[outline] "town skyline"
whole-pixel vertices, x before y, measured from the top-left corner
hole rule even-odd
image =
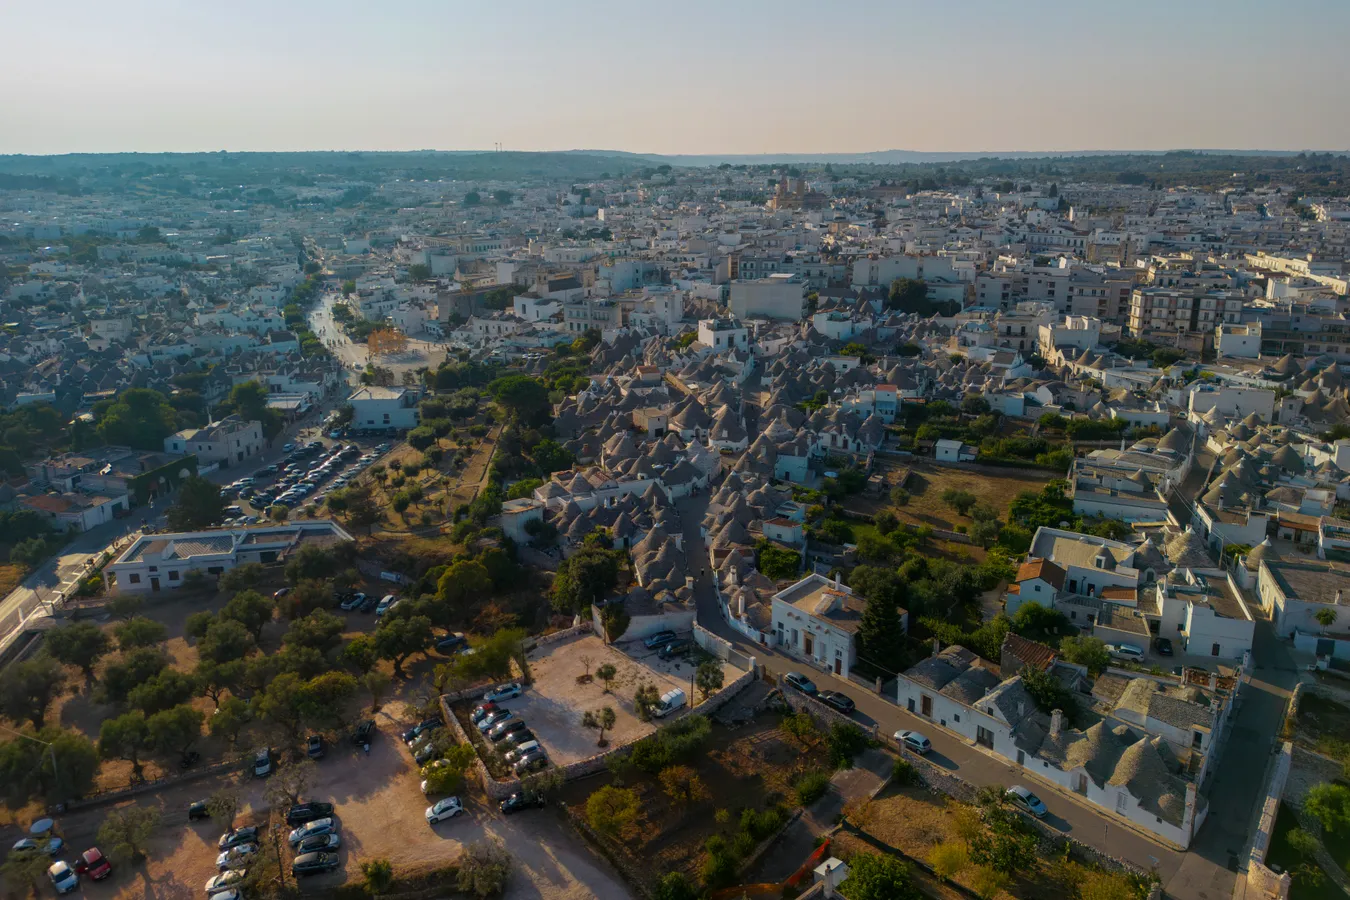
[[[104,4],[71,0],[58,30],[44,8],[15,8],[6,12],[7,52],[0,62],[0,82],[17,88],[0,97],[0,153],[297,149],[358,146],[364,149],[630,147],[651,153],[758,153],[793,147],[825,152],[890,147],[930,150],[990,147],[1059,151],[1089,147],[1350,147],[1350,92],[1344,91],[1339,36],[1350,32],[1350,7],[1325,0],[1296,0],[1280,8],[1287,21],[1317,23],[1315,28],[1271,29],[1267,5],[1259,2],[1170,4],[1140,0],[1121,10],[1046,0],[1016,7],[974,0],[957,10],[920,3],[856,4],[829,14],[806,2],[711,4],[627,11],[602,0],[506,9],[409,0],[396,16],[350,3],[322,7],[311,0],[184,9],[155,0]]]

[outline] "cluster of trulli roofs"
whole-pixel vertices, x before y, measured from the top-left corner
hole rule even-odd
[[[767,540],[808,560],[804,505],[793,499],[792,484],[811,485],[842,456],[866,467],[906,399],[1012,398],[1028,419],[1044,411],[1162,426],[1161,435],[1089,452],[1074,461],[1068,490],[1077,514],[1123,519],[1133,533],[1118,541],[1052,528],[1039,528],[1005,600],[1008,613],[1031,601],[1062,611],[1076,626],[1114,646],[1147,652],[1165,638],[1180,652],[1211,657],[1236,674],[1251,662],[1254,602],[1266,608],[1282,633],[1300,642],[1350,644],[1350,605],[1341,602],[1350,574],[1350,524],[1331,515],[1337,500],[1350,497],[1350,442],[1318,438],[1331,420],[1350,421],[1350,398],[1337,367],[1284,358],[1248,370],[1249,383],[1175,379],[1129,367],[1145,388],[1108,387],[1112,353],[1059,354],[1060,365],[1033,374],[1021,354],[946,356],[949,328],[911,317],[871,318],[846,305],[792,326],[775,325],[744,339],[745,326],[732,318],[703,321],[693,344],[630,332],[597,349],[591,385],[555,410],[558,433],[580,462],[575,470],[556,474],[522,504],[555,525],[567,555],[598,527],[631,556],[636,583],[622,601],[650,627],[693,618],[692,574],[711,568],[726,622],[815,666],[847,675],[857,658],[853,640],[862,603],[847,587],[811,574],[794,584],[769,578],[756,569],[757,549]],[[1183,848],[1205,817],[1208,764],[1225,738],[1234,682],[1227,676],[1113,674],[1095,679],[1042,646],[1012,638],[1001,662],[981,660],[962,648],[947,648],[898,677],[896,701],[1015,764],[1028,767]],[[1035,664],[1082,694],[1073,719],[1036,709],[1017,672]],[[844,339],[866,345],[914,341],[921,355],[864,361],[842,351]],[[690,521],[682,498],[707,493],[701,521]],[[826,331],[844,320],[868,325],[834,338]],[[1336,616],[1329,627],[1317,615],[1326,608]]]

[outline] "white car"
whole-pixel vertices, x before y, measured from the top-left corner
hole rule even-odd
[[[523,690],[522,685],[518,683],[504,683],[493,688],[483,695],[482,700],[492,702],[498,702],[520,696]]]
[[[50,866],[48,870],[49,877],[55,889],[58,894],[65,894],[76,890],[79,884],[79,876],[65,861],[57,861]]]
[[[460,800],[457,796],[451,796],[443,799],[425,810],[425,815],[429,824],[433,824],[456,817],[465,811]]]
[[[246,869],[235,869],[214,876],[206,882],[205,891],[208,896],[213,896],[232,889],[246,878]]]

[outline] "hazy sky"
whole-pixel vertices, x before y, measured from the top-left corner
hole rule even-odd
[[[882,0],[878,2],[574,0],[402,0],[398,2],[331,0],[46,0],[40,3],[0,0],[0,152],[360,149],[556,149],[599,148],[668,153],[851,152],[870,150],[1031,150],[1209,148],[1350,149],[1350,0]]]

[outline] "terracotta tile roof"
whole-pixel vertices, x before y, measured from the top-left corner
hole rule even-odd
[[[1040,578],[1058,589],[1063,589],[1065,574],[1064,570],[1048,559],[1032,559],[1021,564],[1016,577],[1017,582]]]
[[[1024,638],[1016,634],[1010,633],[1005,636],[1001,650],[1001,654],[1009,654],[1022,662],[1024,666],[1029,666],[1045,672],[1054,661],[1056,657],[1054,650],[1047,645]]]

